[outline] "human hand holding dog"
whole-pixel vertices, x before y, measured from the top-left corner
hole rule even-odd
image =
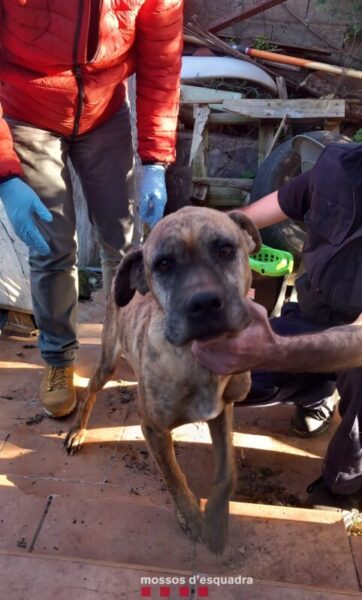
[[[167,196],[165,180],[165,165],[159,164],[153,164],[143,166],[143,175],[141,183],[140,196],[140,205],[139,212],[141,221],[152,229],[163,216],[164,210],[167,200]]]
[[[275,335],[270,326],[266,309],[262,306],[250,300],[245,300],[246,306],[251,322],[246,328],[235,335],[213,339],[206,342],[194,341],[192,344],[192,351],[199,362],[211,370],[222,375],[246,371],[259,366],[267,360],[273,357],[278,350],[278,344],[279,336]]]
[[[235,335],[217,338],[204,342],[194,341],[191,348],[194,355],[201,364],[213,371],[222,375],[241,372],[256,368],[273,371],[323,373],[345,370],[362,366],[362,313],[354,323],[334,327],[321,332],[291,336],[279,336],[272,331],[265,308],[250,300],[246,300],[249,316],[251,322],[246,328]]]

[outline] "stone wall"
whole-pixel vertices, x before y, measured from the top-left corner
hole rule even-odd
[[[346,49],[346,57],[351,46],[346,42],[351,41],[352,28],[362,21],[361,0],[289,0],[285,3],[270,9],[244,22],[237,23],[222,31],[222,34],[234,36],[244,44],[249,45],[257,35],[265,35],[270,41],[321,49],[329,49],[328,40],[334,45]],[[185,23],[189,20],[192,15],[197,15],[201,23],[207,27],[214,20],[226,17],[236,11],[242,11],[260,5],[264,0],[212,0],[185,0]],[[303,21],[326,40],[321,39],[310,31],[301,21]],[[362,58],[362,48],[357,48],[355,43],[353,52]],[[342,59],[340,54],[335,54],[334,58]],[[355,64],[356,68],[361,68],[361,64]]]

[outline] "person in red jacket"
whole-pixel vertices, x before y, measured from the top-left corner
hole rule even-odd
[[[143,166],[139,208],[141,220],[151,227],[162,217],[166,201],[165,167],[174,160],[182,44],[182,0],[72,0],[0,0],[0,198],[16,233],[29,247],[30,278],[35,319],[40,330],[39,347],[47,367],[40,389],[40,399],[46,413],[55,418],[71,413],[77,403],[73,382],[75,356],[78,345],[76,330],[77,289],[75,215],[70,170],[71,164],[82,184],[90,220],[96,231],[99,242],[105,288],[108,293],[116,265],[131,243],[133,227],[132,207],[134,199],[132,138],[125,82],[129,75],[136,73],[138,150]]]

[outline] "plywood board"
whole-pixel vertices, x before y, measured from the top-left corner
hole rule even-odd
[[[180,101],[184,104],[210,104],[221,103],[227,99],[239,99],[243,98],[242,93],[208,88],[199,86],[181,85],[181,92]]]
[[[29,267],[27,259],[28,251],[26,245],[21,242],[15,234],[2,205],[0,205],[0,308],[7,308],[28,312],[32,312],[32,307],[30,291],[30,286]]]
[[[223,101],[223,107],[227,110],[237,113],[244,116],[260,119],[282,119],[287,113],[288,119],[341,118],[345,117],[345,101],[338,99],[325,100],[311,99],[231,99]]]

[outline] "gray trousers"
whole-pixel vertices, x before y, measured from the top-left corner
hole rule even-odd
[[[42,356],[47,363],[54,366],[66,366],[73,363],[78,346],[77,333],[77,303],[78,297],[76,219],[69,163],[71,163],[80,180],[86,201],[89,219],[95,229],[100,247],[104,286],[108,294],[115,270],[122,256],[131,244],[133,232],[132,208],[135,196],[132,141],[129,108],[125,103],[118,113],[105,123],[90,132],[68,139],[54,133],[7,118],[13,136],[15,149],[21,161],[26,181],[34,190],[53,215],[53,221],[49,224],[38,220],[38,226],[51,248],[50,256],[42,256],[30,250],[29,259],[32,298],[35,318],[40,331],[39,345]]]

